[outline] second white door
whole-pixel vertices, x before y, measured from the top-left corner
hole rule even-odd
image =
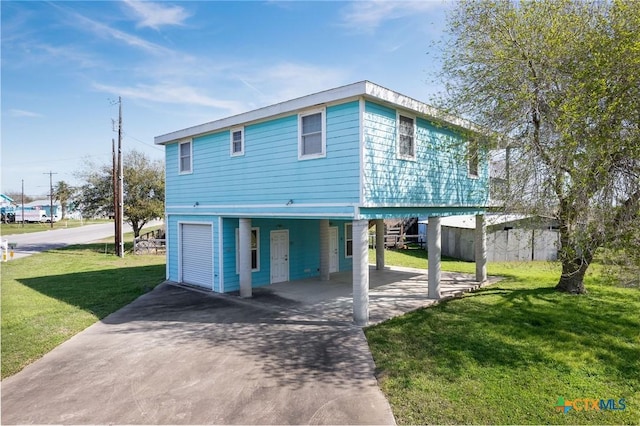
[[[271,231],[270,236],[270,282],[272,283],[284,282],[289,280],[289,234],[288,230],[279,230],[277,231]]]
[[[338,227],[329,227],[329,252],[330,260],[329,273],[339,272],[339,266],[338,231]]]

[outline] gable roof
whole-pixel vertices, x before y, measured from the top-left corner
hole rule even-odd
[[[474,131],[479,131],[478,127],[469,121],[448,114],[429,105],[365,80],[355,83],[308,95],[258,109],[206,123],[155,137],[155,144],[162,145],[236,126],[261,121],[268,118],[284,115],[315,106],[352,98],[356,99],[362,97],[380,102],[411,111],[429,119],[456,127]]]

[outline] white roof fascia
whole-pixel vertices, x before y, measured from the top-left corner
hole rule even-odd
[[[470,122],[450,115],[426,104],[368,81],[362,81],[355,83],[308,95],[262,108],[176,131],[155,137],[155,144],[162,145],[225,129],[282,115],[289,114],[315,106],[332,103],[337,101],[364,96],[366,98],[380,101],[413,111],[438,121],[443,121],[459,127],[475,131],[479,131],[477,127]]]

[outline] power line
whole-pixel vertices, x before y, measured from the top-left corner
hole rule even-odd
[[[53,183],[52,178],[53,174],[58,174],[51,171],[47,172],[49,173],[42,173],[45,174],[49,174],[50,180],[50,209],[49,216],[51,228],[53,229],[53,222],[54,224],[53,215]],[[23,219],[24,221],[24,217],[23,215]]]
[[[158,150],[163,152],[164,148],[156,146],[157,145],[150,144],[143,141],[123,131],[123,135],[130,139],[131,139],[145,145]]]

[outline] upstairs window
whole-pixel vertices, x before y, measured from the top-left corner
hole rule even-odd
[[[307,159],[325,157],[325,148],[326,140],[325,129],[324,110],[321,110],[299,115],[299,159]]]
[[[415,159],[415,134],[414,119],[402,115],[398,115],[398,157],[406,159]]]
[[[192,172],[192,144],[193,143],[190,141],[179,143],[179,173],[184,174]]]
[[[470,177],[479,177],[479,154],[478,143],[475,139],[468,142],[467,152],[468,162],[468,173]]]
[[[231,129],[231,137],[230,144],[231,156],[239,156],[244,154],[244,133],[243,128]]]

